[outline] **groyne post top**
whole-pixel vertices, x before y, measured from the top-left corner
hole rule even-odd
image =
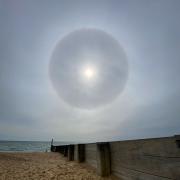
[[[97,171],[100,176],[109,176],[111,173],[111,167],[110,152],[110,148],[109,143],[105,143],[107,142],[103,143],[97,143]]]
[[[78,144],[78,162],[80,162],[80,163],[85,161],[85,144]]]
[[[74,159],[74,145],[68,145],[68,159],[69,161],[73,161]]]

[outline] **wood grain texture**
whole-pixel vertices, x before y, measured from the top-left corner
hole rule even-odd
[[[139,179],[146,180],[150,179],[154,180],[159,179],[173,179],[180,180],[180,150],[177,145],[174,137],[169,137],[167,138],[161,138],[141,140],[128,141],[124,141],[114,142],[110,143],[111,155],[111,167],[112,173],[119,177],[123,179]]]
[[[86,144],[85,147],[85,158],[86,156],[85,161],[86,163],[97,169],[97,147],[96,143],[91,143],[93,144]]]
[[[78,145],[75,145],[74,148],[74,160],[77,161],[78,161]]]

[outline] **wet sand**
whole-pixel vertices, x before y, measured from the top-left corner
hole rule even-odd
[[[85,180],[101,180],[105,179],[109,180],[113,180],[117,179],[115,177],[103,178],[99,177],[94,169],[88,166],[84,163],[80,163],[80,164],[74,161],[67,161],[67,159],[58,153],[49,153],[51,152],[45,153],[2,153],[1,151],[0,156],[0,180],[11,180],[16,179],[21,180],[25,180],[29,179],[34,180]]]

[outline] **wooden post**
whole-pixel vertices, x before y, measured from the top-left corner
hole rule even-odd
[[[85,161],[85,144],[78,144],[78,162],[80,163]]]
[[[53,139],[51,141],[51,152],[54,152]]]
[[[97,171],[100,176],[109,176],[111,173],[111,169],[110,154],[110,148],[109,143],[97,143]]]
[[[54,152],[54,147],[55,146],[51,145],[51,152]]]
[[[180,148],[180,135],[175,135],[174,137],[178,148]]]
[[[68,159],[69,161],[73,161],[74,159],[74,145],[68,145]]]
[[[65,158],[66,157],[68,156],[68,145],[65,145],[64,148],[64,154],[63,152]]]

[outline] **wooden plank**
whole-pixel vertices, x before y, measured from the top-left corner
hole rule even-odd
[[[118,174],[122,174],[124,169],[121,167],[125,167],[126,169],[130,169],[132,170],[141,172],[141,174],[147,174],[166,178],[175,179],[180,179],[180,150],[177,146],[174,138],[172,137],[170,138],[151,139],[143,140],[130,141],[114,142],[110,143],[111,155],[111,162],[112,172],[114,172],[117,176],[117,172],[121,172]]]
[[[85,147],[85,155],[86,159],[85,157],[85,162],[90,165],[97,169],[97,149],[95,148],[97,148],[95,143],[93,144],[86,144]]]

